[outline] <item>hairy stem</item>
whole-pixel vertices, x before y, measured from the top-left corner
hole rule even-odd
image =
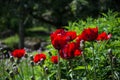
[[[94,42],[92,42],[93,52],[92,51],[93,55],[93,62],[94,74],[94,80],[98,80],[96,78],[96,73],[95,60],[95,55],[94,46]]]
[[[60,71],[61,73],[60,64],[60,55],[58,51],[58,75],[56,76],[58,76],[57,80],[61,80],[61,74]]]

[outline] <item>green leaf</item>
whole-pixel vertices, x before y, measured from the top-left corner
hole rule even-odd
[[[53,72],[53,73],[49,75],[49,78],[53,76],[56,72]]]
[[[74,68],[74,70],[78,70],[85,69],[85,66],[76,66],[78,67]],[[88,64],[87,69],[90,70],[91,68],[90,64],[89,66]]]

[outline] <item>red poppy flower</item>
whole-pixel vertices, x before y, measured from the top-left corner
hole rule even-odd
[[[78,48],[76,45],[76,43],[72,42],[68,44],[63,48],[59,51],[61,58],[65,59],[69,59],[73,58],[81,53],[80,49],[79,51]],[[77,50],[77,51],[76,52],[76,50]]]
[[[97,40],[103,40],[101,41],[106,40],[107,40],[111,38],[112,35],[110,33],[108,36],[106,32],[102,32],[102,33],[98,35]]]
[[[37,53],[34,57],[33,61],[36,63],[40,62],[39,61],[43,59],[44,61],[46,59],[46,55],[42,53],[38,54]]]
[[[55,64],[59,63],[58,62],[58,56],[52,56],[51,59],[51,61]]]
[[[94,28],[90,28],[84,29],[81,35],[83,40],[86,41],[92,41],[96,40],[96,39],[98,36],[98,27]]]
[[[70,41],[74,40],[77,36],[75,31],[68,31],[67,33],[66,31],[66,36],[68,41]]]
[[[66,37],[59,35],[58,36],[57,35],[53,41],[52,42],[53,47],[54,45],[54,48],[59,50],[64,47],[67,43]]]
[[[51,39],[51,42],[54,48],[59,50],[60,49],[63,47],[64,47],[64,46],[67,42],[67,40],[65,36],[66,32],[62,29],[59,29],[57,30],[50,35]]]
[[[57,29],[56,31],[51,33],[50,36],[52,42],[56,36],[59,35],[64,35],[65,33],[66,32],[62,29]]]
[[[23,49],[15,49],[11,54],[13,57],[20,58],[24,56],[25,54],[25,50]]]

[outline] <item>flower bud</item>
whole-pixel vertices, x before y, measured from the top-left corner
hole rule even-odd
[[[13,64],[14,60],[13,56],[10,56],[10,60]]]
[[[10,71],[9,74],[12,79],[14,76],[14,75],[13,71]]]
[[[48,67],[46,66],[44,66],[44,70],[47,75],[48,73]]]
[[[112,59],[113,54],[112,56],[112,50],[110,49],[108,49],[108,54],[111,61]]]
[[[30,55],[30,60],[33,60],[33,55]]]
[[[34,66],[34,62],[32,61],[30,61],[31,66]]]
[[[16,66],[16,63],[13,63],[12,67],[13,65],[13,67]]]
[[[6,71],[8,73],[11,71],[7,68]]]
[[[84,45],[85,47],[84,40],[81,40],[80,43],[80,49],[83,50],[84,50]]]
[[[28,58],[28,54],[25,54],[24,57],[27,58]]]
[[[115,56],[112,57],[112,62],[115,67],[117,63],[117,60]]]
[[[111,54],[112,54],[112,50],[110,49],[108,49],[108,53]]]
[[[52,53],[50,51],[48,52],[49,56],[52,56]]]
[[[19,73],[18,70],[17,66],[14,66],[13,68],[13,72],[14,74],[18,74]]]

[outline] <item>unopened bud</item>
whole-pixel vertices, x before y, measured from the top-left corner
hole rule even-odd
[[[16,63],[12,63],[14,64],[11,66],[15,67],[16,65]]]
[[[108,49],[108,54],[111,60],[112,58],[113,54],[112,56],[112,50],[110,49]]]
[[[115,56],[112,58],[112,62],[114,66],[117,64],[117,60]]]
[[[7,68],[6,71],[8,73],[11,71]]]
[[[48,67],[46,65],[44,68],[45,73],[48,74]]]
[[[28,54],[25,54],[24,57],[27,58],[28,58]]]
[[[13,68],[13,72],[14,74],[18,74],[19,73],[18,70],[17,66],[14,66]]]
[[[34,66],[34,62],[32,61],[30,61],[31,66]]]
[[[48,54],[51,56],[52,56],[52,54],[49,50]]]
[[[13,56],[10,56],[10,60],[13,64],[14,60]]]
[[[80,43],[80,49],[83,50],[84,50],[84,45],[85,47],[84,40],[81,40]]]
[[[33,55],[30,55],[30,60],[33,60]]]
[[[112,50],[110,49],[108,49],[108,54],[112,54]]]
[[[12,79],[14,76],[14,75],[13,71],[10,71],[9,74]]]

